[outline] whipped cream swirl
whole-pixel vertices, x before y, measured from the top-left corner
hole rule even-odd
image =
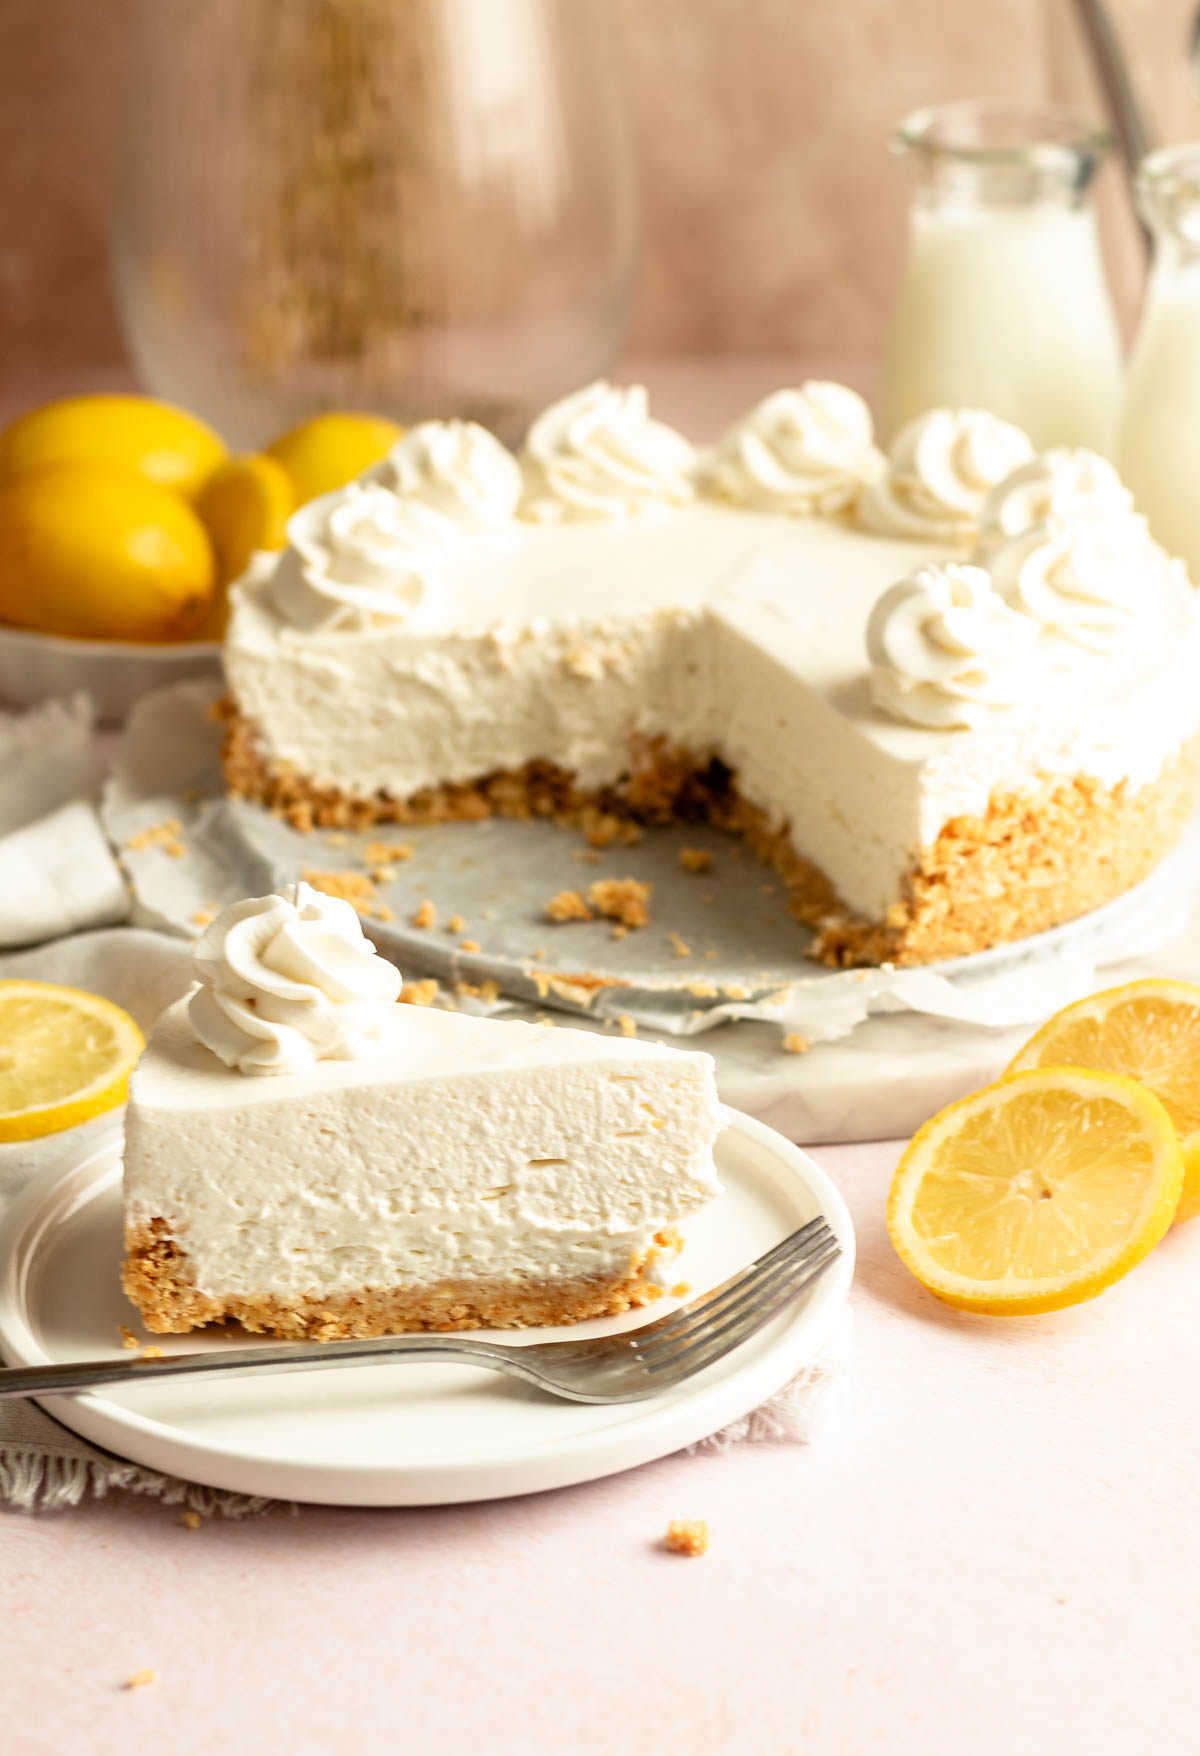
[[[528,432],[522,454],[526,493],[520,515],[538,522],[569,520],[623,520],[660,506],[684,504],[693,498],[694,447],[676,431],[650,417],[646,391],[641,387],[619,388],[599,381],[555,404],[541,414]]]
[[[466,531],[485,531],[513,520],[523,489],[522,471],[514,455],[485,428],[467,420],[421,422],[407,432],[373,473],[375,478],[404,498],[416,499],[442,514]]]
[[[864,485],[884,470],[885,460],[874,444],[871,414],[865,402],[853,390],[835,383],[814,380],[797,389],[784,389],[764,399],[722,438],[705,468],[705,487],[719,497],[756,510],[798,516],[835,514],[855,504]]]
[[[1106,655],[1140,643],[1159,608],[1169,563],[1152,542],[1140,519],[1131,516],[1124,521],[1066,523],[1050,518],[1013,537],[990,553],[986,566],[994,588],[1007,604],[1058,637],[1090,653]]]
[[[981,543],[989,549],[1052,518],[1062,523],[1119,524],[1136,517],[1133,498],[1110,463],[1095,452],[1081,448],[1058,447],[1039,454],[1012,472],[990,492],[980,513]]]
[[[879,533],[952,544],[973,542],[978,536],[983,505],[990,491],[1033,455],[1032,444],[1019,429],[982,410],[937,408],[902,427],[891,446],[887,470],[868,485],[860,501],[859,512],[864,526]]]
[[[198,1039],[229,1067],[247,1075],[286,1074],[304,1070],[320,1059],[354,1060],[377,1056],[388,1049],[401,982],[399,971],[375,951],[350,904],[299,884],[285,886],[281,894],[245,900],[224,910],[202,935],[194,952],[198,985],[189,1001],[188,1014]]]
[[[875,606],[866,629],[871,693],[875,704],[891,716],[924,727],[977,729],[1001,712],[1035,701],[1043,672],[1037,623],[1011,609],[994,591],[986,571],[973,565],[923,566],[885,592]]]
[[[272,586],[272,598],[280,615],[296,627],[350,630],[410,621],[420,612],[427,615],[441,596],[443,560],[462,535],[448,517],[418,500],[401,498],[380,482],[362,480],[314,500],[294,514],[287,527],[289,548],[279,560]]]

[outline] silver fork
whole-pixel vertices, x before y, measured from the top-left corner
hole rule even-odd
[[[640,1401],[677,1386],[744,1343],[819,1278],[842,1252],[828,1222],[819,1217],[795,1232],[756,1261],[703,1296],[640,1328],[603,1337],[514,1346],[453,1334],[405,1334],[392,1337],[212,1351],[43,1366],[0,1368],[0,1398],[78,1392],[154,1378],[201,1378],[316,1369],[375,1361],[456,1360],[509,1374],[565,1400],[598,1404]]]

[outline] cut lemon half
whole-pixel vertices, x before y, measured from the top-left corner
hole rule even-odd
[[[1013,1060],[1007,1072],[1054,1065],[1121,1073],[1149,1088],[1162,1102],[1180,1137],[1184,1163],[1184,1185],[1176,1220],[1190,1219],[1200,1213],[1200,987],[1177,980],[1151,978],[1130,983],[1091,996],[1060,1011],[1037,1032]]]
[[[127,1095],[128,1077],[145,1044],[136,1022],[118,1006],[96,995],[62,986],[32,981],[0,980],[0,1141],[24,1140],[60,1131],[119,1105]]]
[[[899,1162],[889,1197],[886,1226],[904,1264],[933,1294],[960,1309],[996,1315],[1021,1315],[1055,1310],[1092,1298],[1110,1287],[1146,1256],[1171,1225],[1182,1188],[1183,1166],[1177,1134],[1162,1103],[1144,1087],[1127,1077],[1062,1067],[1017,1073],[945,1108],[919,1131]]]

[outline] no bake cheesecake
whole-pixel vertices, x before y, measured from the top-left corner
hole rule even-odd
[[[423,423],[361,480],[300,510],[282,556],[260,558],[235,591],[224,657],[229,687],[225,767],[229,788],[308,827],[538,815],[577,819],[598,809],[643,819],[706,818],[744,836],[786,879],[793,914],[817,929],[814,953],[829,963],[929,962],[1031,934],[1107,901],[1146,875],[1175,841],[1195,798],[1200,659],[1196,595],[1183,570],[1154,544],[1111,466],[1087,451],[1034,452],[1024,434],[980,410],[938,410],[905,428],[886,457],[875,447],[867,407],[843,386],[812,384],[769,397],[704,453],[653,417],[642,392],[593,385],[543,414],[518,457],[471,423]]]
[[[689,1218],[720,1192],[711,1154],[720,1119],[711,1057],[643,1042],[397,1004],[401,976],[367,941],[351,906],[301,885],[227,909],[196,944],[197,987],[163,1016],[131,1080],[125,1146],[125,1288],[150,1330],[173,1333],[233,1318],[250,1330],[326,1339],[414,1330],[566,1323],[626,1309],[657,1298]]]

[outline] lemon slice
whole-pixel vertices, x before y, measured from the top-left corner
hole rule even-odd
[[[1171,1225],[1182,1187],[1183,1169],[1178,1137],[1161,1102],[1132,1078],[1062,1067],[1017,1073],[945,1108],[918,1132],[898,1165],[888,1200],[887,1224],[893,1244],[906,1265],[933,1294],[962,1309],[999,1316],[1053,1311],[1099,1295],[1144,1258]]]
[[[1180,1136],[1184,1163],[1184,1189],[1175,1219],[1190,1219],[1200,1212],[1200,987],[1176,980],[1151,978],[1126,984],[1091,996],[1060,1011],[1035,1034],[1014,1059],[1007,1072],[1052,1065],[1077,1067],[1123,1074],[1139,1081],[1161,1100]]]
[[[0,1141],[22,1140],[57,1132],[121,1104],[127,1095],[128,1077],[145,1044],[136,1022],[122,1009],[97,995],[37,981],[0,980]]]

